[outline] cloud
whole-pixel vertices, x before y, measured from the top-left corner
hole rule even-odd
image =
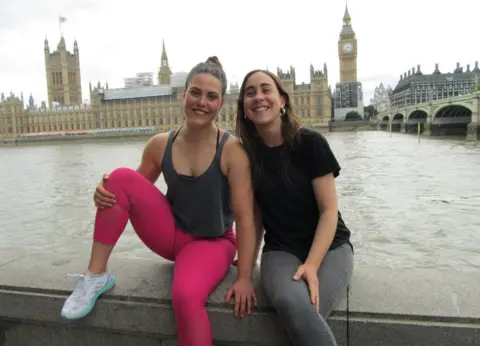
[[[21,0],[10,2],[0,12],[0,91],[33,94],[37,104],[47,97],[44,66],[43,41],[47,35],[52,51],[59,41],[58,15],[66,16],[67,21],[62,27],[68,49],[73,50],[73,40],[77,39],[80,51],[81,74],[84,97],[88,97],[88,82],[107,81],[111,87],[122,87],[124,78],[144,71],[157,72],[160,62],[162,39],[165,40],[172,72],[187,71],[194,65],[212,55],[217,55],[224,66],[229,80],[239,82],[250,69],[267,67],[274,72],[278,66],[286,69],[291,65],[296,67],[298,83],[309,82],[309,64],[321,69],[326,62],[329,70],[329,84],[334,86],[339,78],[337,43],[345,7],[344,1],[335,1],[327,6],[322,2],[310,0],[271,3],[254,0],[245,0],[229,8],[223,0],[168,2],[141,0],[124,4],[111,0]],[[382,0],[351,0],[348,5],[358,42],[358,76],[364,87],[364,99],[368,100],[376,85],[383,83],[394,87],[400,74],[421,63],[424,73],[432,71],[437,61],[442,71],[453,70],[457,61],[465,65],[480,59],[480,47],[465,40],[465,33],[475,32],[480,3],[469,0],[456,0],[455,8],[462,9],[462,16],[452,16],[451,3],[435,3],[435,15],[431,14],[431,3],[409,0],[396,3]]]
[[[67,12],[69,13],[90,10],[94,11],[99,2],[92,0],[67,0],[63,1],[49,0],[44,0],[40,1],[36,0],[17,0],[8,2],[8,5],[2,5],[0,13],[0,32],[4,29],[11,30],[22,30],[26,25],[31,26],[32,24],[36,24],[47,18],[50,18],[58,23],[58,15],[65,15],[61,12]]]

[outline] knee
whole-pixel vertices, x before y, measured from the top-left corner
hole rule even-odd
[[[129,185],[136,180],[142,178],[142,177],[139,173],[132,169],[121,167],[123,168],[118,168],[113,171],[109,175],[107,182],[106,180],[105,186],[108,190],[108,187]]]
[[[301,303],[303,299],[297,295],[295,291],[285,290],[281,288],[277,288],[276,292],[269,296],[270,301],[275,310],[291,315],[295,313],[296,311],[300,311],[304,308]]]
[[[197,293],[189,285],[185,286],[174,285],[172,289],[172,302],[174,309],[176,313],[180,313],[184,312],[187,313],[193,309],[197,309],[205,306],[206,302],[206,297],[203,297]]]
[[[109,178],[108,181],[112,181],[130,179],[133,177],[138,176],[138,172],[130,168],[122,167],[121,167],[114,170],[109,174]]]

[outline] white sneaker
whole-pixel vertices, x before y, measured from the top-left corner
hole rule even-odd
[[[77,284],[74,291],[67,299],[64,304],[60,315],[68,319],[78,319],[87,315],[93,308],[97,300],[101,295],[114,287],[116,281],[114,276],[109,272],[99,275],[91,275],[88,271],[87,273],[77,274],[69,274],[69,276],[77,278]]]

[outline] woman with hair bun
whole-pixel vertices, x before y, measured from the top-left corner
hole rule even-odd
[[[251,280],[254,250],[247,246],[256,240],[253,217],[253,199],[249,161],[243,147],[237,139],[215,126],[214,120],[223,105],[227,84],[226,75],[217,57],[210,57],[207,61],[197,64],[187,76],[184,95],[184,123],[176,130],[155,135],[148,142],[144,148],[140,164],[137,169],[119,168],[104,177],[94,193],[94,201],[97,208],[90,261],[86,272],[76,275],[78,279],[76,287],[63,306],[61,315],[69,320],[85,317],[93,308],[98,297],[115,286],[115,276],[106,270],[109,256],[129,220],[137,234],[147,247],[160,256],[175,263],[172,296],[179,346],[212,346],[211,327],[205,306],[208,296],[224,278],[234,260],[237,241],[239,251],[236,299],[251,302],[256,300]],[[162,173],[169,191],[164,195],[154,184]],[[236,236],[231,228],[235,218]]]

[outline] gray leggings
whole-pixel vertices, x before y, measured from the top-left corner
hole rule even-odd
[[[291,254],[281,251],[271,251],[263,253],[261,259],[261,275],[264,288],[269,299],[277,313],[288,335],[295,346],[337,346],[335,338],[326,321],[327,317],[346,293],[346,289],[350,282],[353,270],[353,253],[349,244],[343,244],[342,246],[330,251],[326,254],[318,271],[320,302],[320,315],[311,303],[308,288],[304,280],[294,281],[293,276],[301,262],[298,258]]]

